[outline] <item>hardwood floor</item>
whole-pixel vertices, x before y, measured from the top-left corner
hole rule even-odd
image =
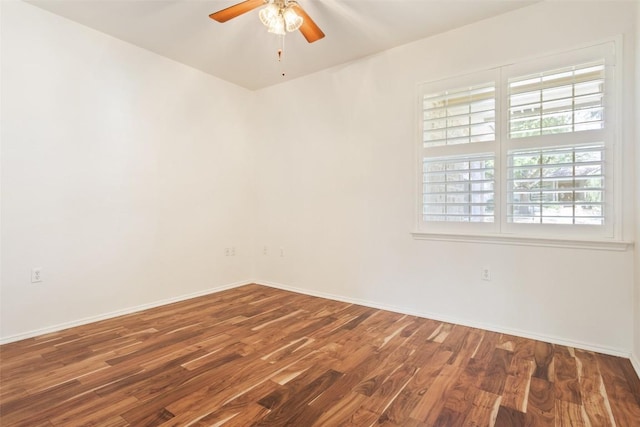
[[[566,347],[253,285],[248,286],[1,346],[0,425],[5,426],[287,426],[590,426],[640,426],[640,382],[628,360]]]

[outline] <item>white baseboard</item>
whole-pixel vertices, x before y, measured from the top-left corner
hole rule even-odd
[[[165,299],[124,309],[63,323],[6,337],[0,338],[0,344],[4,344],[21,340],[49,333],[108,319],[145,310],[210,294],[246,285],[256,281],[244,281],[223,285],[208,289]]]
[[[553,336],[533,333],[526,331],[498,326],[431,312],[419,312],[405,308],[383,304],[377,302],[296,287],[268,281],[248,280],[220,286],[196,292],[123,309],[98,315],[59,324],[6,337],[0,338],[0,344],[4,344],[99,321],[133,313],[230,289],[235,288],[253,283],[307,295],[329,299],[384,310],[426,318],[476,328],[562,345],[621,357],[629,358],[636,372],[640,378],[640,363],[638,356],[621,349],[600,346]]]
[[[522,337],[584,350],[626,358],[630,357],[630,352],[622,349],[600,346],[588,343],[570,340],[550,335],[537,334],[532,332],[509,328],[441,314],[429,312],[419,312],[405,308],[383,304],[367,300],[364,300],[312,290],[294,287],[273,282],[261,281],[255,283],[271,287],[303,294],[379,309],[393,312],[421,317],[454,324]],[[634,366],[636,371],[640,373],[639,366],[636,359]]]

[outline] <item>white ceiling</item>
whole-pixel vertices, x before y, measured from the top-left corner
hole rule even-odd
[[[394,47],[529,5],[540,0],[298,0],[300,4],[326,34],[326,38],[309,45],[299,32],[285,36],[284,60],[278,63],[277,51],[280,46],[280,37],[268,33],[259,20],[255,10],[222,24],[209,19],[208,14],[239,2],[241,0],[30,0],[29,3],[110,35],[198,69],[251,90],[259,89],[379,52]]]

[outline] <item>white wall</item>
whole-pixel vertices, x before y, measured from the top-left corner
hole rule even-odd
[[[636,95],[635,112],[636,135],[635,138],[636,154],[635,181],[635,194],[636,206],[635,217],[636,221],[635,228],[635,295],[634,310],[635,318],[634,341],[632,360],[637,373],[640,377],[640,245],[640,143],[640,7],[637,7],[636,14],[636,32],[635,45],[636,57],[635,80],[635,91]]]
[[[21,2],[2,2],[2,229],[1,340],[74,322],[252,279],[250,211],[252,181],[247,134],[244,117],[251,93],[205,74],[71,22]],[[42,267],[44,282],[30,284],[30,268]],[[236,245],[236,257],[224,257],[224,247]]]
[[[566,50],[622,34],[634,40],[635,4],[631,2],[545,2],[258,92],[261,110],[277,112],[261,124],[257,189],[260,219],[256,243],[284,250],[284,258],[272,251],[257,258],[257,277],[275,285],[388,307],[408,312],[537,337],[628,355],[632,347],[634,251],[620,252],[412,240],[410,233],[413,227],[417,84],[504,64],[511,61]],[[621,146],[626,155],[624,170],[633,172],[632,114],[633,94],[626,91],[623,101],[624,139]],[[633,239],[633,184],[622,189],[628,200],[624,207],[626,239]],[[629,79],[633,70],[633,44],[628,42],[624,53],[630,58],[623,74]],[[482,266],[491,266],[493,278],[489,283],[479,280]]]
[[[626,58],[632,58],[636,5],[632,2],[550,2],[533,6],[255,93],[249,92],[25,4],[1,1],[2,163],[0,341],[86,319],[257,278],[262,282],[499,330],[505,330],[625,355],[634,349],[634,269],[640,271],[639,251],[613,252],[413,240],[416,84],[566,49],[624,33]],[[626,151],[624,171],[630,174],[640,163],[633,164],[633,94],[625,90],[622,150]],[[625,185],[625,238],[633,239],[633,202],[639,186]],[[635,278],[635,353],[640,355],[640,272]],[[29,277],[31,267],[43,267],[44,283],[31,285]],[[246,110],[255,106],[268,113],[247,124]],[[492,282],[480,282],[480,267],[491,266]],[[222,248],[236,245],[237,257],[224,257]],[[623,75],[633,76],[632,60]]]

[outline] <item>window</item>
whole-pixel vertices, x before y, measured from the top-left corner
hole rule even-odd
[[[482,235],[553,237],[562,236],[574,239],[598,239],[614,237],[614,139],[614,42],[458,78],[422,85],[420,90],[421,134],[419,153],[421,184],[419,208],[418,232]]]
[[[433,86],[426,87],[422,94],[421,105],[422,138],[421,143],[421,224],[428,224],[429,229],[436,230],[445,229],[453,224],[457,227],[478,227],[489,230],[495,226],[497,143],[497,133],[496,120],[498,112],[496,100],[496,73],[491,71],[467,79],[456,80],[455,85],[451,85],[449,81],[440,82]]]

